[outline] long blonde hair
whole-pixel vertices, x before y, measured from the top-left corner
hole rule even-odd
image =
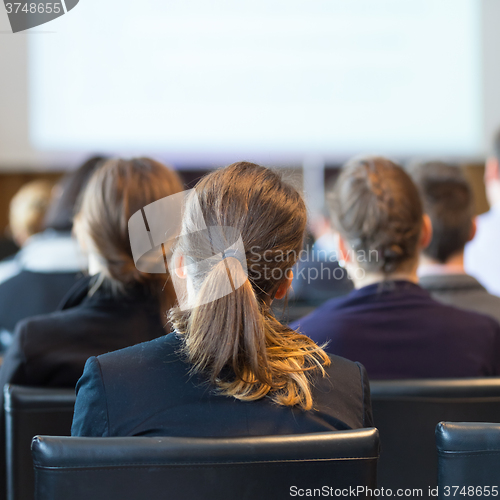
[[[306,222],[306,208],[300,194],[269,169],[250,163],[240,162],[210,173],[199,182],[195,189],[207,227],[231,227],[238,231],[244,244],[248,278],[240,261],[236,257],[221,260],[205,272],[197,255],[199,239],[181,238],[178,249],[189,265],[190,275],[196,295],[195,307],[185,312],[173,308],[171,315],[172,324],[183,340],[183,350],[194,372],[204,373],[221,394],[246,401],[257,400],[267,395],[277,404],[289,406],[297,405],[307,410],[313,408],[310,377],[317,373],[325,375],[324,367],[331,363],[326,353],[309,338],[281,324],[271,313],[270,304],[279,286],[287,277],[290,269],[295,263],[302,246]],[[230,293],[209,303],[206,299],[214,295],[214,289],[229,278],[232,282],[244,283]],[[196,214],[187,206],[183,221],[183,234],[196,230]],[[216,243],[210,242],[215,253],[225,251]]]

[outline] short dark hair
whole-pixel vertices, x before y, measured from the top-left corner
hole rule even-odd
[[[442,162],[433,161],[414,164],[410,168],[410,172],[421,194],[425,213],[430,217],[433,229],[431,244],[422,252],[427,256],[441,263],[445,263],[449,258],[463,250],[470,237],[474,214],[474,203],[472,190],[470,185],[459,167]]]

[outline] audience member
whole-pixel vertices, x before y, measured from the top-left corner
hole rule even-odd
[[[356,289],[345,297],[331,300],[293,326],[320,343],[330,341],[326,349],[330,352],[360,361],[366,366],[369,376],[375,379],[401,378],[465,377],[500,375],[500,325],[490,317],[444,305],[431,298],[429,293],[418,286],[417,269],[420,250],[428,245],[431,239],[431,226],[429,218],[423,215],[422,205],[416,186],[402,168],[390,161],[379,156],[352,159],[344,168],[330,198],[333,224],[338,236],[339,251],[353,279]]]
[[[496,135],[494,142],[494,154],[487,160],[485,174],[486,193],[491,209],[477,218],[477,229],[475,238],[467,244],[465,250],[465,270],[480,281],[490,293],[500,296],[500,260],[499,256],[500,242],[500,129]]]
[[[163,327],[167,321],[165,313],[175,303],[175,293],[167,274],[145,274],[136,269],[131,251],[128,232],[128,219],[136,212],[152,202],[181,191],[182,185],[176,173],[159,163],[146,158],[128,160],[109,160],[93,174],[84,193],[80,209],[75,218],[75,231],[79,241],[88,254],[90,276],[81,280],[70,290],[60,311],[24,320],[18,324],[12,345],[7,352],[0,370],[0,387],[9,382],[35,386],[71,387],[75,385],[82,373],[87,358],[161,336],[165,333]]]
[[[337,251],[335,237],[331,227],[331,225],[328,207],[325,206],[321,211],[312,218],[310,225],[311,232],[314,238],[314,243],[312,246],[312,251],[319,257],[324,260],[326,260],[332,256],[336,256]]]
[[[458,167],[439,162],[429,162],[412,165],[411,173],[421,194],[425,211],[430,218],[433,230],[431,243],[422,252],[418,271],[420,285],[431,293],[433,297],[444,303],[490,315],[500,322],[500,298],[490,294],[475,278],[465,273],[464,266],[464,249],[467,242],[473,239],[475,231],[473,194],[470,185]]]
[[[12,333],[20,320],[36,315],[45,314],[55,311],[68,291],[82,276],[82,272],[86,270],[86,260],[71,232],[76,203],[89,178],[102,161],[103,157],[92,157],[75,171],[65,176],[55,188],[52,202],[47,211],[44,224],[46,230],[31,237],[28,242],[15,257],[16,267],[14,274],[0,285],[0,350],[4,350],[12,340]]]
[[[308,338],[279,323],[270,312],[271,301],[285,296],[292,278],[290,271],[302,246],[306,221],[305,205],[298,192],[270,170],[250,163],[237,163],[209,174],[200,181],[186,203],[181,235],[174,256],[175,280],[186,285],[187,297],[172,314],[174,332],[151,342],[88,360],[82,377],[78,383],[72,434],[80,436],[166,435],[173,436],[233,436],[287,434],[356,428],[372,425],[367,376],[362,366],[338,357],[329,358],[322,349]],[[200,213],[208,226],[208,230],[199,231]]]
[[[50,204],[53,185],[48,181],[40,180],[36,180],[23,185],[10,202],[9,219],[9,229],[13,240],[19,248],[25,247],[29,244],[30,238],[44,229],[44,218],[47,210]],[[17,258],[9,258],[0,262],[0,284],[20,272],[20,266]]]
[[[292,284],[291,309],[303,310],[300,306],[308,306],[314,308],[332,298],[345,295],[353,289],[352,283],[344,269],[339,266],[334,236],[325,207],[325,213],[317,214],[311,224],[311,230],[315,240],[313,245],[302,252]]]
[[[146,205],[182,190],[182,185],[176,173],[159,163],[145,158],[129,160],[109,160],[93,174],[85,190],[79,211],[75,219],[75,230],[79,239],[88,252],[90,277],[80,280],[69,293],[60,311],[22,321],[17,327],[12,344],[6,353],[0,371],[0,388],[9,383],[34,386],[55,387],[74,387],[82,373],[87,358],[164,335],[165,311],[175,303],[175,294],[167,274],[146,275],[138,271],[134,265],[128,235],[128,221],[131,215]],[[3,411],[0,416],[0,435],[5,436]],[[0,394],[0,407],[3,407],[3,389]],[[4,448],[0,437],[0,452]],[[0,466],[0,475],[5,468]]]

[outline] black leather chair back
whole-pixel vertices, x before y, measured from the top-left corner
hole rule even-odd
[[[4,405],[6,424],[7,500],[34,500],[34,479],[33,464],[30,449],[32,439],[36,434],[59,435],[70,436],[75,398],[75,389],[56,389],[34,388],[12,385],[6,385],[4,389]]]
[[[500,423],[476,423],[464,422],[460,423],[442,422],[436,428],[436,442],[438,454],[438,482],[440,498],[454,497],[492,497],[500,495]],[[500,420],[499,414],[496,420]],[[496,492],[491,487],[495,487]],[[458,491],[454,487],[458,487]]]
[[[375,489],[378,452],[378,431],[373,428],[302,435],[229,438],[132,437],[118,438],[35,437],[32,444],[36,481],[36,500],[199,500],[246,500],[287,499],[305,492],[299,489],[344,488],[354,485]],[[369,498],[361,493],[358,498]]]
[[[384,381],[375,381],[371,383],[374,422],[380,432],[381,450],[379,465],[379,485],[388,488],[423,488],[423,498],[429,498],[428,487],[437,487],[437,456],[434,436],[436,425],[443,420],[454,421],[491,422],[499,419],[500,413],[500,378],[493,378],[421,380]]]

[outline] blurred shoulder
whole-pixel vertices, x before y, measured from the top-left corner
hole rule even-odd
[[[66,311],[58,311],[56,312],[35,316],[21,320],[18,324],[16,328],[25,338],[31,338],[57,336],[61,329],[68,330],[63,327],[72,324],[74,325],[72,315],[69,318]]]
[[[487,331],[495,331],[500,330],[500,325],[494,317],[486,314],[468,309],[459,308],[453,305],[444,304],[438,301],[437,306],[441,311],[441,312],[446,314],[449,321],[458,327],[466,329],[470,328],[474,330],[470,332],[476,335],[478,330]],[[500,305],[500,300],[498,302]]]

